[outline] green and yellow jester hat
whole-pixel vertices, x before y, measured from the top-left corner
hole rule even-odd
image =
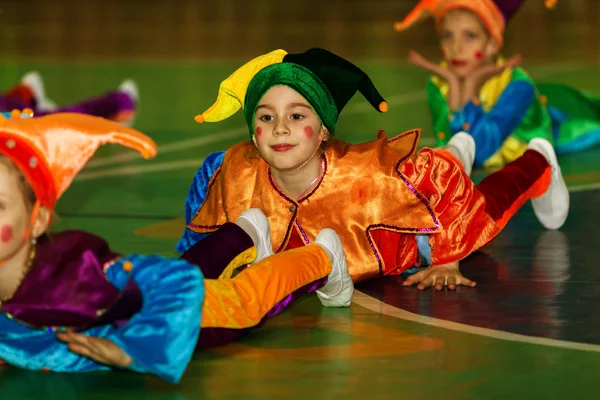
[[[379,93],[366,73],[350,62],[324,49],[314,48],[303,53],[289,54],[283,50],[276,50],[253,59],[241,67],[221,83],[217,100],[209,109],[194,118],[198,123],[207,122],[217,122],[228,118],[242,108],[252,136],[254,128],[254,116],[259,102],[270,88],[282,85],[290,87],[306,99],[329,132],[333,134],[339,114],[356,92],[360,91],[373,107],[380,112],[387,112],[388,105]]]

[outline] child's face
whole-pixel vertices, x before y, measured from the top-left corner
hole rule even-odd
[[[327,140],[327,134],[318,117],[309,104],[302,96],[292,89],[286,86],[275,86],[264,95],[259,104],[254,119],[254,130],[253,140],[263,158],[268,162],[270,166],[281,171],[292,171],[302,166],[313,157],[318,150],[323,140]]]
[[[464,78],[471,71],[480,65],[490,63],[497,51],[496,46],[479,20],[474,14],[468,11],[460,10],[450,12],[444,16],[441,29],[441,45],[443,56],[447,62],[450,69],[460,77]]]
[[[0,259],[10,257],[18,251],[25,233],[25,231],[29,224],[30,216],[26,206],[25,200],[21,190],[19,179],[14,172],[9,167],[0,162]]]

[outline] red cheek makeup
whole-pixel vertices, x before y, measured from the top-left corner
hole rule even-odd
[[[13,237],[13,230],[12,226],[8,225],[3,225],[0,230],[0,240],[4,243],[9,242]]]
[[[312,127],[310,126],[305,126],[303,129],[305,135],[308,139],[312,139],[312,138],[314,135],[314,131]]]

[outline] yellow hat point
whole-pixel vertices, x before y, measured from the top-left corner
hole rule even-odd
[[[205,122],[217,122],[228,118],[234,114],[243,107],[247,89],[252,79],[259,71],[268,66],[274,64],[281,63],[287,54],[285,50],[279,49],[255,58],[242,66],[221,83],[216,101],[211,107],[195,118],[196,122],[200,123]]]
[[[205,118],[203,114],[199,114],[194,117],[194,120],[199,124],[203,124],[201,123],[205,122]]]
[[[384,101],[379,104],[379,110],[383,113],[387,112],[389,110],[389,106],[387,102]]]

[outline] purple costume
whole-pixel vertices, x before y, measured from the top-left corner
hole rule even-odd
[[[51,111],[39,109],[37,102],[31,91],[26,85],[20,84],[7,93],[0,96],[0,112],[9,112],[16,109],[21,110],[28,108],[31,109],[36,117],[61,112],[72,112],[86,114],[113,120],[120,122],[132,119],[136,110],[136,103],[134,98],[129,94],[124,91],[116,90],[110,91],[100,96],[84,100],[72,105],[63,106]]]

